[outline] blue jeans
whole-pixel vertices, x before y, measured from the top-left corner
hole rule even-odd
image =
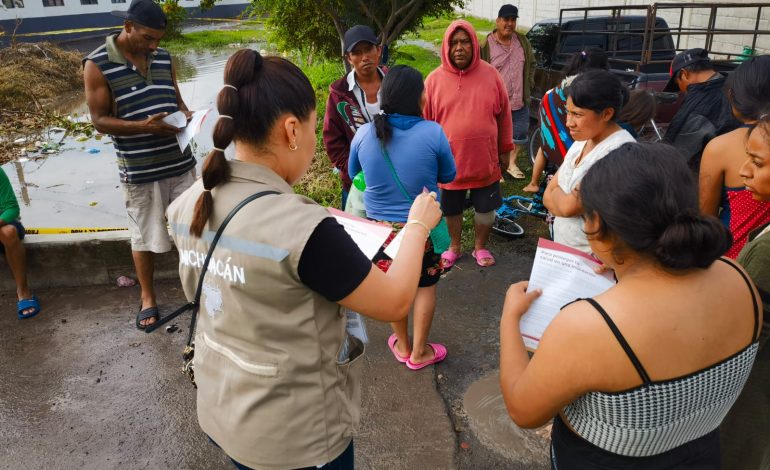
[[[319,468],[322,470],[354,470],[354,447],[352,439],[349,445],[337,458]],[[254,470],[250,468],[230,458],[235,467],[239,470]],[[317,467],[307,467],[302,469],[296,469],[299,470],[317,470]],[[218,447],[220,447],[210,438],[208,439]]]
[[[512,111],[513,131],[513,142],[517,145],[522,145],[528,143],[529,123],[529,107],[525,105],[520,109]]]
[[[342,188],[341,195],[341,210],[344,211],[348,197],[349,193],[350,192],[343,189]]]

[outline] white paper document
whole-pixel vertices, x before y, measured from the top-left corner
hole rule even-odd
[[[194,111],[189,123],[187,122],[185,116],[186,127],[176,135],[177,140],[181,150],[184,151],[194,136],[200,132],[204,122],[211,111],[211,109],[205,109],[207,110]]]
[[[542,295],[534,301],[520,322],[521,333],[526,347],[531,350],[536,349],[546,328],[564,305],[579,298],[593,297],[607,290],[615,284],[613,272],[598,274],[593,269],[601,264],[598,260],[578,250],[542,238],[539,240],[527,291],[542,289]]]
[[[168,124],[181,129],[187,125],[187,118],[184,112],[180,111],[177,111],[162,118],[162,121]]]
[[[346,327],[347,333],[360,339],[365,344],[369,342],[369,339],[363,316],[356,312],[343,307],[342,312],[346,317]]]
[[[392,230],[389,226],[360,218],[333,208],[328,208],[329,211],[343,227],[364,254],[370,259],[374,257],[387,238],[391,234]]]
[[[401,229],[396,235],[393,239],[384,250],[385,254],[392,259],[395,259],[398,252],[400,248],[400,245],[403,239],[405,230]]]

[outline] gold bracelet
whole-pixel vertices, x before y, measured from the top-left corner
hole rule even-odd
[[[415,224],[423,227],[426,231],[427,235],[430,235],[431,230],[430,229],[425,223],[419,220],[415,219],[411,219],[410,221],[409,219],[405,225]]]

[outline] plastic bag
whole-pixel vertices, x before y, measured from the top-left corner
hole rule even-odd
[[[366,212],[364,202],[364,192],[359,190],[356,186],[351,186],[347,200],[345,208],[345,212],[349,213],[356,216],[364,218],[366,217]]]

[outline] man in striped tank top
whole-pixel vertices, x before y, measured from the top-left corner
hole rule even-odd
[[[111,135],[114,143],[128,217],[133,259],[141,289],[141,304],[136,320],[137,328],[142,329],[156,321],[159,316],[153,284],[154,254],[166,252],[172,248],[166,225],[165,213],[169,203],[194,182],[195,161],[189,149],[181,152],[175,136],[179,129],[162,121],[166,115],[180,110],[191,116],[181,97],[176,81],[170,54],[157,46],[165,33],[166,18],[161,8],[152,0],[133,0],[127,10],[112,13],[126,19],[122,32],[107,37],[105,43],[83,59],[86,97],[94,127],[100,132]]]

